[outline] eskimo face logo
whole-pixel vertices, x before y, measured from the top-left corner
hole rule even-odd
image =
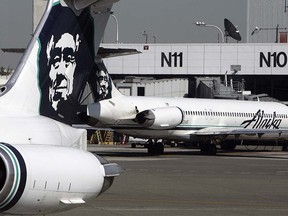
[[[100,99],[105,99],[109,93],[109,88],[108,90],[109,84],[109,77],[108,73],[103,70],[100,70],[96,72],[96,74],[98,82],[99,89],[98,93],[100,97]]]
[[[75,59],[75,54],[79,49],[80,41],[78,33],[75,37],[69,33],[64,33],[57,41],[53,34],[48,43],[46,52],[48,61],[47,63],[50,67],[49,76],[51,80],[51,84],[49,87],[49,100],[52,105],[53,109],[57,111],[58,102],[67,100],[67,98],[73,91],[73,78],[75,70],[77,63]]]
[[[279,129],[279,127],[282,121],[282,119],[278,118],[276,118],[276,112],[274,112],[272,118],[270,117],[266,118],[264,114],[264,110],[260,111],[262,110],[259,109],[252,119],[243,121],[241,125],[242,126],[243,124],[245,129],[246,128],[250,126],[254,129]]]
[[[77,114],[79,107],[82,94],[87,82],[95,67],[94,36],[94,21],[91,16],[90,8],[84,9],[76,13],[69,7],[61,5],[63,1],[59,1],[60,4],[54,4],[44,24],[38,39],[38,55],[37,62],[39,67],[38,74],[38,83],[41,95],[40,106],[39,111],[41,115],[49,117],[70,125],[77,119]]]

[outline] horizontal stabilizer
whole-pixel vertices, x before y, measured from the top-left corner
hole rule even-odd
[[[2,48],[0,49],[4,52],[13,53],[24,53],[25,52],[25,48]]]
[[[103,58],[119,57],[120,56],[132,55],[141,53],[141,52],[135,49],[125,49],[117,48],[119,49],[107,48],[99,47],[98,54],[97,52],[98,57]]]
[[[77,0],[73,0],[73,4],[75,8],[75,9],[80,10],[85,8],[93,4],[94,4],[94,7],[102,7],[113,4],[119,1],[120,0],[81,0],[83,1]]]
[[[103,58],[107,58],[123,56],[129,55],[140,54],[141,52],[135,49],[120,49],[122,48],[115,49],[109,48],[99,47],[98,53],[98,57]],[[25,48],[2,48],[0,49],[4,52],[11,53],[23,53],[25,52]]]

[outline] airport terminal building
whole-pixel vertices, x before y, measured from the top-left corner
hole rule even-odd
[[[114,47],[136,49],[142,53],[139,54],[105,59],[105,63],[110,74],[112,74],[114,79],[124,79],[125,76],[137,76],[141,77],[146,76],[158,79],[165,78],[186,78],[192,81],[196,77],[220,77],[224,83],[225,78],[241,81],[244,79],[245,83],[245,89],[250,91],[254,94],[266,93],[273,97],[288,102],[288,45],[279,43],[219,43],[217,44],[103,44],[104,47],[110,48]]]
[[[125,77],[130,76],[127,80],[138,80],[134,86],[139,87],[138,95],[147,95],[149,91],[143,91],[143,87],[152,86],[150,77],[157,79],[166,79],[159,82],[160,88],[168,89],[162,86],[175,86],[175,85],[188,86],[187,93],[190,97],[196,97],[195,90],[197,88],[198,78],[208,79],[207,77],[213,78],[209,85],[214,83],[213,79],[218,80],[227,84],[231,80],[241,82],[245,86],[245,90],[251,91],[252,94],[259,94],[266,93],[275,98],[284,101],[288,101],[288,48],[287,44],[288,20],[288,0],[243,0],[244,8],[248,9],[242,13],[247,22],[246,30],[241,34],[242,38],[242,43],[237,43],[231,39],[228,41],[234,43],[215,43],[201,44],[197,43],[173,44],[103,44],[103,47],[112,48],[129,48],[136,49],[142,53],[139,54],[105,59],[108,70],[114,80],[118,78],[122,80],[119,85],[126,94],[133,94],[132,87],[125,83]],[[47,2],[44,0],[33,0],[33,26],[37,25],[39,18],[41,17]],[[141,79],[134,79],[130,77],[149,77],[148,81]],[[156,82],[153,86],[155,92],[161,92],[161,90],[157,90],[158,85]],[[170,84],[163,84],[163,82],[169,82],[168,79],[171,79]],[[178,91],[182,93],[183,89]]]
[[[242,2],[247,10],[242,12],[246,19],[247,23],[246,30],[241,33],[242,41],[239,43],[232,39],[227,40],[231,43],[208,43],[202,44],[198,43],[172,44],[103,44],[104,47],[134,48],[141,52],[141,54],[105,59],[108,70],[113,76],[113,78],[122,79],[127,76],[153,77],[157,79],[177,78],[188,79],[189,85],[187,92],[190,97],[196,97],[200,94],[196,94],[198,82],[198,78],[204,78],[211,77],[221,81],[226,87],[230,80],[242,82],[242,89],[250,91],[253,94],[260,94],[265,93],[272,97],[282,101],[288,101],[288,46],[287,42],[288,22],[288,0],[246,0]],[[212,80],[208,85],[214,85]]]

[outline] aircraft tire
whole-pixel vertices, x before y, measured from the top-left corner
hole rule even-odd
[[[283,151],[288,151],[288,144],[286,142],[284,145],[283,143],[282,150]]]
[[[157,142],[156,145],[157,151],[159,155],[162,155],[164,152],[164,144],[161,142]]]
[[[229,150],[227,151],[235,150],[236,146],[236,143],[234,143],[231,141],[232,142],[227,143],[229,142],[224,142],[220,144],[222,150]]]
[[[164,153],[164,144],[160,142],[156,142],[158,143],[149,144],[148,147],[148,153],[151,155],[160,155]]]
[[[204,144],[200,146],[200,148],[201,154],[206,155],[216,155],[217,151],[217,148],[215,144]]]
[[[216,155],[217,151],[217,148],[215,144],[210,144],[209,151],[210,155]]]

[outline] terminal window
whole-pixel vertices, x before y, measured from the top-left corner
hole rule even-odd
[[[137,96],[145,96],[145,87],[138,87],[137,90]]]

